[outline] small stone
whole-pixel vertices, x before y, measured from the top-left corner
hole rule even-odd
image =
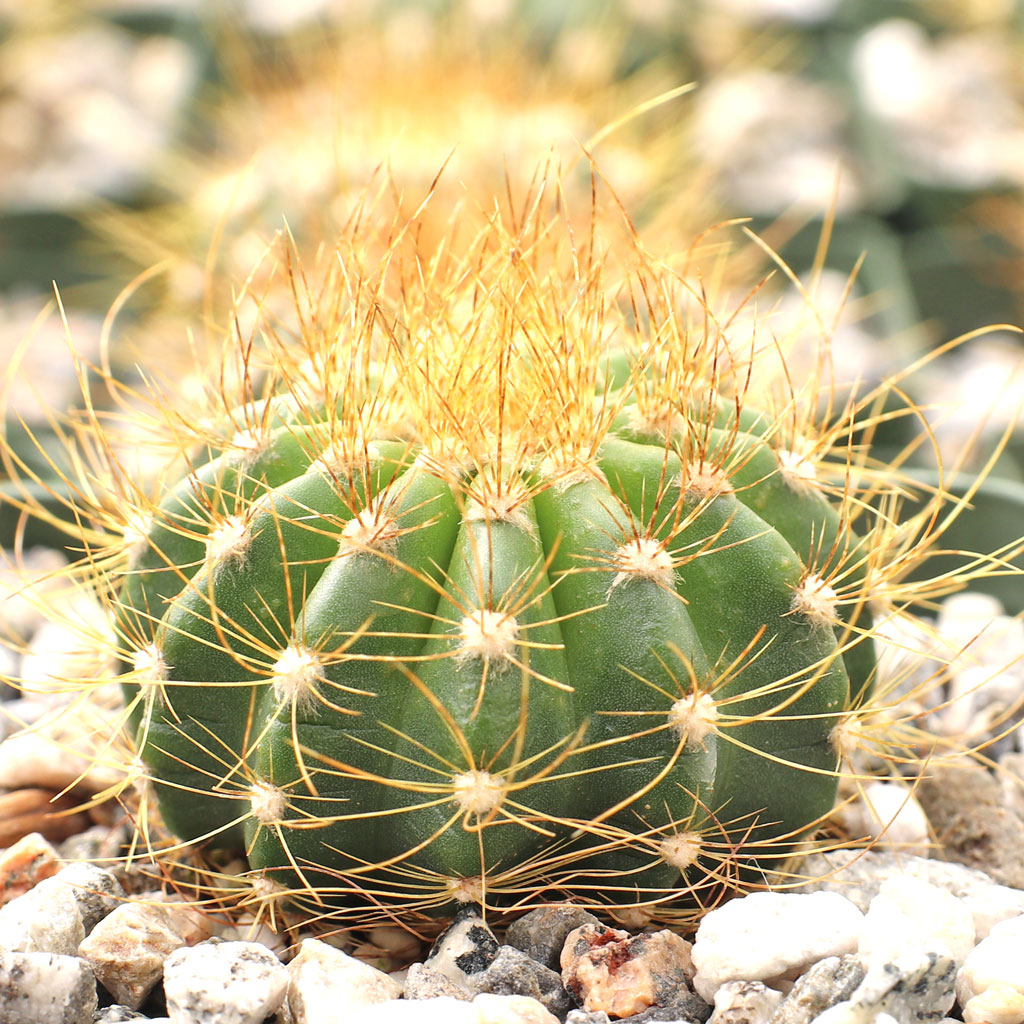
[[[193,947],[183,947],[170,954],[164,964],[164,988],[169,1018],[175,1024],[259,1024],[282,1007],[288,984],[288,973],[277,957],[260,944],[248,942],[205,942]]]
[[[982,766],[958,763],[930,766],[928,777],[921,778],[918,788],[918,797],[936,835],[945,859],[983,870],[995,881],[1019,890],[1024,889],[1024,863],[1019,853],[1024,846],[1024,823],[1003,802],[1001,784]]]
[[[162,977],[164,961],[171,952],[187,944],[194,944],[209,937],[210,930],[201,914],[178,902],[133,902],[121,903],[91,931],[79,947],[79,953],[90,965],[97,978],[114,998],[131,1009],[138,1009]]]
[[[380,950],[382,954],[405,963],[409,963],[420,955],[422,948],[422,944],[419,938],[404,929],[393,926],[377,926],[370,929],[367,936],[370,945]]]
[[[7,1024],[93,1024],[93,1016],[98,1003],[95,980],[86,963],[77,957],[41,952],[17,952],[0,948],[0,1020]]]
[[[288,969],[289,976],[287,1002],[295,1024],[346,1024],[352,1014],[399,997],[403,988],[392,978],[368,964],[319,940],[305,939]]]
[[[566,1018],[565,1024],[610,1024],[611,1020],[606,1011],[595,1011],[591,1012],[578,1008],[570,1011]]]
[[[864,979],[865,970],[858,960],[851,956],[825,958],[814,965],[800,976],[770,1019],[769,1024],[810,1024],[826,1009],[836,1003],[847,999]]]
[[[732,980],[768,981],[785,976],[796,977],[812,964],[826,957],[847,954],[855,949],[864,917],[854,904],[836,893],[826,892],[806,894],[759,892],[732,900],[706,914],[698,930],[693,948],[693,960],[697,970],[694,985],[696,992],[707,1001],[712,1001],[719,985]]]
[[[559,1020],[536,1000],[527,996],[481,993],[474,998],[471,1005],[478,1011],[480,1024],[559,1024]]]
[[[945,890],[960,899],[972,914],[977,941],[984,938],[995,923],[1024,913],[1024,892],[996,883],[986,873],[960,864],[874,851],[836,850],[806,858],[800,868],[803,874],[816,880],[801,886],[801,892],[828,891],[843,894],[860,909],[865,911],[885,880],[894,876],[913,877]]]
[[[986,1024],[1020,1024],[1024,1019],[1024,995],[1015,986],[996,983],[990,986],[981,993],[967,1001],[962,1007],[965,1021],[982,1021]]]
[[[37,831],[25,836],[11,846],[0,852],[0,906],[26,893],[41,881],[56,874],[60,867],[57,853],[51,844]]]
[[[955,1000],[954,987],[956,963],[948,954],[923,951],[919,948],[911,948],[899,954],[873,962],[869,965],[864,978],[847,1000],[837,1002],[818,1016],[813,1024],[849,1024],[853,1021],[871,1021],[886,1013],[898,1021],[937,1022],[950,1010]]]
[[[76,956],[80,944],[94,924],[113,908],[115,895],[124,896],[123,888],[109,872],[85,862],[78,862],[64,868],[26,893],[0,908],[0,948],[24,952],[47,952],[70,956]]]
[[[84,831],[69,837],[58,844],[57,852],[61,861],[89,860],[97,863],[108,862],[117,858],[123,847],[129,844],[131,837],[129,826],[124,822],[111,826],[101,824],[92,826]]]
[[[45,714],[32,727],[9,736],[0,743],[0,787],[8,789],[41,788],[59,792],[75,787],[81,792],[97,793],[117,786],[123,781],[123,774],[114,765],[94,756],[95,737],[116,735],[122,723],[122,714],[110,707],[103,707],[97,696],[90,695],[76,702],[72,708],[61,707]]]
[[[389,1000],[356,1012],[345,1018],[345,1024],[482,1024],[481,1012],[474,1004],[443,996],[424,1000]]]
[[[486,968],[498,954],[499,943],[475,906],[465,906],[457,912],[451,924],[438,938],[431,949],[425,963],[430,968],[443,974],[458,985],[465,987],[468,976]]]
[[[77,862],[68,865],[44,885],[63,884],[71,888],[79,907],[85,931],[89,933],[97,923],[113,910],[126,895],[123,886],[111,872],[87,862]]]
[[[466,985],[468,991],[475,994],[484,993],[528,996],[534,998],[557,1017],[564,1017],[573,1006],[573,1002],[563,985],[561,975],[541,965],[522,951],[508,945],[502,945],[494,959],[484,970],[468,975]]]
[[[949,953],[960,966],[974,947],[975,938],[973,917],[963,902],[944,890],[912,877],[894,876],[883,883],[878,895],[872,900],[865,918],[859,941],[858,952],[862,962],[868,963],[898,954],[906,948],[915,947],[922,950]]]
[[[993,990],[991,998],[975,1004],[976,1011],[990,1003],[999,1005],[1002,1017],[1012,1012],[1011,1007],[1016,1003],[1010,991],[1016,992],[1024,1008],[1024,915],[995,924],[987,937],[977,944],[967,957],[956,978],[956,994],[964,1009]],[[980,1021],[989,1017],[978,1017]],[[1024,1018],[1023,1013],[1017,1023]]]
[[[875,849],[894,850],[901,853],[918,856],[927,856],[931,846],[928,818],[912,790],[900,783],[875,780],[862,788],[857,799],[846,805],[836,813],[836,818],[851,836],[858,839],[871,839]]]
[[[570,994],[588,1011],[603,1010],[614,1016],[624,1017],[640,1013],[653,1005],[666,1006],[688,990],[688,983],[694,972],[690,943],[669,930],[631,936],[626,931],[586,923],[568,934],[561,956],[563,984]]]
[[[654,1024],[659,1021],[668,1024],[704,1024],[709,1019],[713,1008],[693,992],[679,992],[666,1006],[653,1006],[644,1011],[628,1018],[628,1024]]]
[[[770,988],[760,981],[737,981],[729,981],[720,986],[715,994],[714,1011],[708,1024],[767,1024],[783,998],[781,992]]]
[[[504,937],[505,944],[519,949],[538,962],[555,971],[560,970],[560,956],[567,935],[573,930],[585,924],[600,924],[599,919],[583,908],[570,906],[540,907],[520,917],[509,926]]]
[[[115,1004],[96,1011],[92,1024],[121,1024],[132,1021],[140,1020],[151,1021],[147,1016],[123,1005]]]
[[[465,1001],[471,1001],[472,997],[470,993],[443,974],[421,963],[413,963],[409,968],[406,974],[403,993],[405,998],[422,1000],[445,996]]]
[[[80,809],[80,800],[67,794],[60,794],[51,789],[31,787],[0,793],[0,847],[8,848],[33,832],[40,833],[46,840],[58,842],[87,827],[91,820]]]

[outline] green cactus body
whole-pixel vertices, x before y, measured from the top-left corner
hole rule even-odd
[[[347,455],[323,457],[315,440],[330,429],[278,427],[260,453],[214,458],[170,492],[121,592],[121,635],[139,653],[125,683],[136,740],[170,829],[185,840],[245,848],[252,868],[317,901],[343,903],[352,896],[428,909],[469,898],[521,903],[527,892],[578,893],[599,903],[659,902],[706,883],[712,848],[733,874],[801,837],[833,806],[838,761],[831,730],[871,683],[871,646],[833,590],[858,594],[864,575],[862,548],[820,489],[786,471],[767,436],[737,431],[726,408],[714,425],[687,424],[668,438],[616,419],[589,460],[559,469],[543,458],[478,459],[467,471],[401,440],[351,444]]]

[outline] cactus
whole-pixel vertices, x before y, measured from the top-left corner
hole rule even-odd
[[[776,390],[775,347],[733,342],[730,319],[690,286],[692,267],[654,260],[627,227],[573,224],[538,197],[520,219],[495,217],[428,256],[415,250],[415,230],[359,225],[320,281],[287,250],[281,275],[297,300],[295,311],[275,321],[273,297],[260,297],[258,328],[241,348],[238,388],[221,372],[220,416],[191,417],[165,397],[161,411],[174,455],[151,492],[129,476],[108,429],[94,419],[92,465],[107,463],[116,501],[80,487],[79,510],[120,535],[86,534],[87,564],[115,617],[127,721],[137,758],[133,777],[153,790],[165,825],[184,844],[246,851],[255,887],[316,909],[376,905],[384,916],[435,913],[463,900],[504,907],[569,896],[601,907],[636,907],[665,918],[697,912],[728,889],[757,884],[821,824],[834,805],[840,762],[875,681],[871,615],[893,585],[886,559],[903,573],[919,545],[891,532],[890,478],[853,441],[866,400],[816,416],[822,381],[813,373],[804,392]]]

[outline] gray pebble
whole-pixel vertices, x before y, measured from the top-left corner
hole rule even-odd
[[[1024,866],[1020,854],[1024,841],[1024,823],[1004,802],[1001,782],[982,766],[937,763],[919,780],[917,795],[933,830],[940,837],[943,858],[977,869],[983,869],[995,882],[1017,889],[1024,889]]]
[[[538,1001],[555,1016],[563,1018],[575,1004],[563,986],[561,975],[539,963],[524,952],[509,945],[502,945],[493,960],[481,971],[468,975],[465,986],[472,994],[487,993],[502,995],[523,995],[532,997]]]
[[[83,861],[70,864],[55,875],[53,881],[61,881],[72,886],[78,904],[86,934],[103,918],[112,911],[125,896],[125,890],[115,876],[108,871],[93,864]]]
[[[685,992],[666,1006],[653,1006],[641,1013],[619,1019],[618,1024],[689,1024],[704,1024],[709,1018],[713,1009],[694,993]]]
[[[0,1020],[5,1024],[92,1024],[97,1004],[97,993],[95,979],[85,962],[76,957],[43,952],[17,952],[0,949]]]
[[[800,977],[769,1020],[769,1024],[810,1024],[821,1012],[838,1002],[848,999],[865,977],[865,968],[852,956],[825,958],[814,965]]]
[[[147,1022],[151,1019],[144,1014],[119,1004],[114,1004],[94,1012],[93,1024],[122,1024],[126,1022],[142,1020]]]
[[[580,907],[562,906],[539,908],[524,915],[509,926],[504,937],[505,943],[522,951],[539,963],[552,970],[560,971],[560,956],[567,934],[585,924],[600,924],[597,917]]]

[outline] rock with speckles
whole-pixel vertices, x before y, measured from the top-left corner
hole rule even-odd
[[[41,952],[19,952],[0,949],[0,1020],[5,1024],[92,1024],[98,1000],[95,980],[87,964],[77,957]]]
[[[560,1019],[575,1005],[563,985],[561,975],[537,962],[520,950],[508,945],[501,945],[494,959],[481,971],[468,975],[466,985],[469,991],[475,994],[484,993],[528,996],[534,998]]]
[[[782,993],[767,986],[761,981],[731,981],[720,986],[715,994],[714,1010],[708,1024],[768,1024],[782,999]]]
[[[855,956],[828,957],[818,962],[801,975],[769,1020],[769,1024],[811,1024],[824,1010],[838,1002],[848,999],[865,977],[865,969]]]
[[[954,986],[957,970],[955,961],[948,953],[930,952],[912,947],[899,954],[870,963],[864,978],[847,1000],[837,1002],[815,1018],[814,1024],[853,1024],[860,1021],[871,1022],[886,1014],[898,1021],[912,1021],[918,1024],[940,1021],[950,1010],[955,1000]]]
[[[443,996],[469,1002],[473,997],[462,986],[458,985],[445,975],[421,963],[413,963],[408,969],[406,974],[403,993],[405,998],[411,1000],[425,1000]]]
[[[169,1017],[174,1024],[260,1024],[282,1007],[288,984],[288,973],[277,957],[261,944],[250,942],[205,942],[193,947],[182,947],[170,955],[164,963],[164,989]]]

